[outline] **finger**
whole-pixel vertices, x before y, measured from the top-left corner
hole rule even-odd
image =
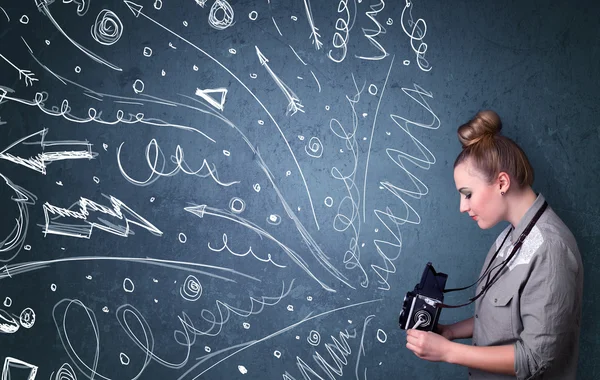
[[[407,342],[406,347],[410,350],[414,352],[415,352],[416,349],[417,351],[417,347],[413,344],[409,342]]]
[[[415,346],[420,346],[421,339],[418,338],[413,336],[407,336],[407,342],[409,342]]]
[[[420,358],[422,357],[420,353],[420,351],[418,347],[412,344],[408,343],[407,343],[406,347],[413,352],[416,356]]]

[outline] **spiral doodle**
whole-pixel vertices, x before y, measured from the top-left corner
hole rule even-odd
[[[307,338],[308,343],[312,345],[313,346],[318,346],[321,338],[319,332],[318,332],[315,330],[311,330],[308,337]]]
[[[216,0],[213,4],[210,10],[208,21],[210,25],[214,28],[218,30],[223,30],[233,25],[234,21],[234,13],[233,9],[229,3],[225,0]]]
[[[323,147],[321,142],[319,138],[315,137],[311,137],[308,144],[305,148],[306,153],[310,156],[314,158],[319,158],[322,156],[323,152]]]
[[[26,308],[21,312],[20,317],[19,316],[21,326],[28,329],[32,327],[35,324],[36,318],[35,312],[30,308]]]
[[[71,365],[67,363],[64,363],[58,370],[55,374],[53,380],[77,380],[77,377]]]
[[[232,212],[236,214],[238,214],[242,213],[245,209],[245,202],[242,198],[235,197],[231,199],[229,203],[229,207]]]
[[[266,220],[267,223],[271,225],[278,225],[281,223],[282,219],[279,215],[275,214],[271,214]]]
[[[119,18],[114,12],[104,9],[97,15],[95,23],[91,27],[91,35],[97,42],[103,45],[113,45],[121,38],[123,30],[123,26]]]
[[[197,301],[201,297],[202,293],[202,287],[198,279],[194,275],[189,275],[184,282],[180,289],[180,293],[183,299],[190,301]]]

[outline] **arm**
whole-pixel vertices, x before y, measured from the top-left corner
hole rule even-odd
[[[519,379],[523,379],[538,376],[551,367],[563,365],[575,349],[576,337],[579,331],[582,291],[580,262],[577,255],[570,250],[562,241],[546,240],[536,254],[530,275],[522,291],[520,301],[521,317],[523,328],[519,339],[515,344],[515,370]]]
[[[489,372],[501,373],[515,376],[515,345],[478,347],[452,342],[443,337],[433,332],[410,329],[407,332],[407,348],[414,352],[420,358],[432,361],[444,361],[449,363],[462,365],[478,369]]]
[[[450,342],[448,353],[445,361],[452,364],[456,364],[485,371],[489,372],[498,373],[515,376],[515,349],[514,345],[493,346],[483,347],[473,346]]]
[[[449,340],[462,339],[472,338],[473,333],[473,329],[474,321],[472,317],[462,321],[449,325],[438,324],[438,333],[443,336]]]

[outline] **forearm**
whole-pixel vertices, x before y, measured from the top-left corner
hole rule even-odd
[[[453,324],[448,326],[451,332],[452,339],[461,339],[472,338],[474,321],[473,317],[467,319]]]
[[[451,346],[446,359],[447,362],[481,370],[489,372],[505,374],[515,376],[515,356],[514,345],[492,346],[481,347],[468,345],[452,342],[450,342]]]

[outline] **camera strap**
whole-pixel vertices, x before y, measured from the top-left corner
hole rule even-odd
[[[486,269],[479,279],[474,283],[468,286],[460,288],[447,289],[443,291],[444,293],[463,290],[467,289],[477,284],[486,276],[488,277],[486,283],[478,294],[474,297],[470,298],[468,302],[458,305],[449,305],[441,303],[437,306],[444,308],[457,308],[469,305],[482,296],[499,278],[505,268],[517,252],[532,229],[549,204],[545,201],[524,230],[519,237],[510,254],[503,262],[499,264],[501,267],[494,275],[490,281],[491,271],[499,265],[490,268],[503,246],[506,240],[512,231],[512,226],[511,228],[503,239],[502,243],[491,259]]]

